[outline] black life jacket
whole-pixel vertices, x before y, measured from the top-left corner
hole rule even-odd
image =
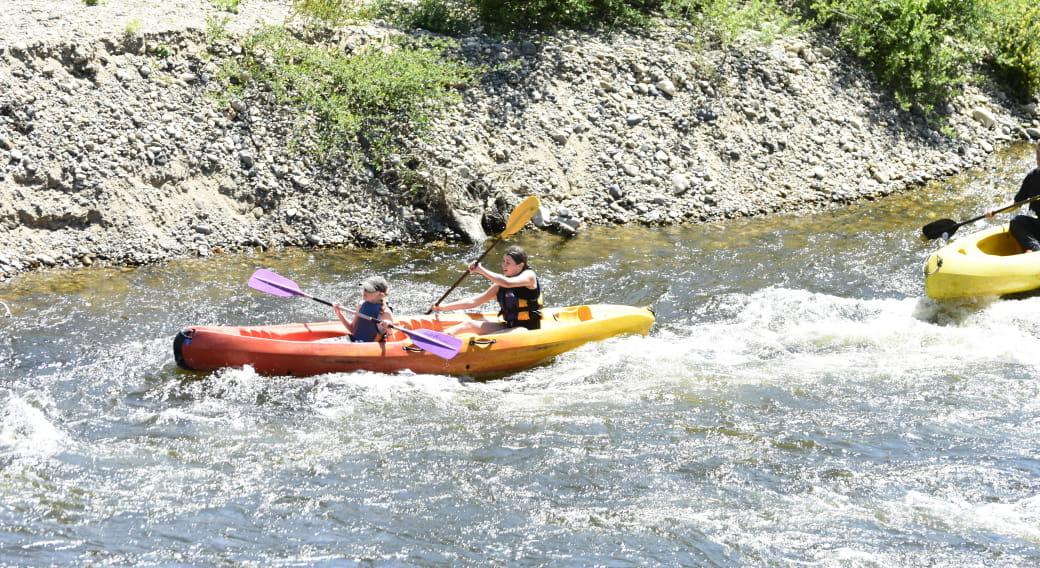
[[[511,328],[519,321],[540,321],[542,317],[541,309],[543,301],[541,283],[536,277],[536,289],[530,289],[525,287],[507,288],[500,285],[496,295],[500,306],[499,314]]]

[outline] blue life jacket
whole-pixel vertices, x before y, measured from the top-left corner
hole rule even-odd
[[[383,341],[383,336],[379,331],[377,324],[384,309],[384,307],[393,310],[383,299],[377,303],[367,302],[363,302],[357,312],[374,319],[373,320],[357,317],[354,332],[351,338],[355,342]]]

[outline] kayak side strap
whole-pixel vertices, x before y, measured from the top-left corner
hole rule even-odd
[[[942,258],[937,256],[937,261],[935,270],[934,270],[930,272],[926,271],[924,275],[928,276],[932,275],[936,273],[941,269],[943,265],[943,261]]]

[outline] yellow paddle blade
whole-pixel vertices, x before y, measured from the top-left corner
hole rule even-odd
[[[540,200],[535,196],[529,196],[514,208],[507,221],[505,229],[500,236],[507,236],[515,233],[523,227],[533,216],[540,209]]]

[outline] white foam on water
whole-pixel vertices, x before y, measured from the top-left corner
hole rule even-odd
[[[970,541],[978,540],[979,535],[985,535],[986,540],[1002,537],[1021,540],[1036,545],[1040,545],[1040,495],[1009,502],[975,502],[956,496],[946,497],[909,490],[901,501],[888,503],[886,508],[890,517],[908,525],[923,525],[943,532],[957,534]]]
[[[0,449],[16,457],[33,458],[47,458],[53,456],[66,449],[71,443],[69,436],[49,418],[45,410],[40,408],[40,403],[47,405],[47,399],[41,395],[33,393],[32,398],[38,402],[35,404],[20,396],[9,395],[4,406],[3,414],[0,418]]]
[[[372,404],[384,404],[410,397],[444,408],[493,400],[502,410],[544,407],[576,402],[633,400],[677,383],[724,381],[729,384],[819,380],[823,377],[907,378],[962,371],[992,362],[1015,363],[1040,370],[1040,339],[1027,332],[1034,311],[1040,320],[1040,301],[1009,311],[1008,305],[968,306],[962,313],[915,298],[852,299],[800,290],[775,287],[720,298],[710,313],[697,314],[691,322],[659,321],[648,336],[624,336],[589,344],[556,357],[551,363],[486,382],[461,382],[456,378],[434,375],[355,373],[325,376],[321,380],[334,387],[321,392],[315,405],[331,418],[351,414]],[[945,308],[947,325],[931,322]]]
[[[454,399],[466,394],[466,388],[454,377],[435,375],[397,374],[392,375],[367,372],[355,372],[326,375],[315,379],[307,393],[308,409],[329,423],[334,425],[347,421],[359,423],[369,423],[379,416],[401,417],[403,411],[416,412],[443,413],[459,405]]]
[[[711,312],[687,323],[665,323],[655,337],[671,343],[673,348],[655,350],[662,372],[719,374],[733,380],[776,380],[777,375],[860,375],[879,373],[885,376],[902,376],[977,367],[989,361],[1019,364],[1040,371],[1040,337],[1034,332],[1040,320],[1040,301],[995,303],[964,307],[936,305],[917,298],[887,299],[859,299],[838,297],[806,291],[771,287],[751,293],[719,298]]]
[[[332,374],[310,379],[260,377],[250,369],[226,369],[188,386],[179,385],[162,387],[183,394],[186,389],[197,402],[190,412],[205,417],[219,416],[228,401],[245,403],[259,399],[278,381],[309,385],[311,409],[333,420],[387,405],[420,403],[443,409],[491,401],[514,408],[546,406],[569,400],[615,400],[642,396],[678,382],[724,381],[731,384],[816,380],[824,376],[896,378],[953,372],[1000,361],[1040,369],[1040,338],[1029,333],[1034,314],[1040,322],[1040,301],[999,303],[955,309],[916,298],[852,299],[794,289],[772,287],[745,294],[718,297],[714,306],[702,310],[687,321],[659,320],[649,336],[626,336],[593,343],[560,355],[547,364],[486,382],[470,382],[440,375],[357,373]],[[164,419],[179,420],[186,417],[170,415]]]

